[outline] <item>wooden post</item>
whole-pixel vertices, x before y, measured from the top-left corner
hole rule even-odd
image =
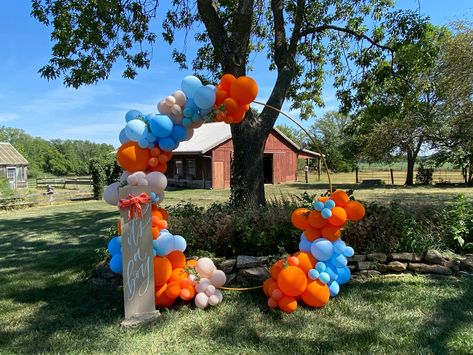
[[[390,172],[390,174],[392,185],[394,185],[394,181],[393,170],[391,167]]]
[[[359,170],[357,166],[355,170],[356,180],[357,185],[359,182]]]
[[[318,181],[322,180],[321,179],[321,159],[319,155],[318,159],[317,168],[318,177]]]
[[[128,218],[129,208],[121,209],[122,243],[123,279],[123,285],[125,316],[125,320],[121,325],[127,326],[125,321],[138,323],[155,317],[160,314],[155,309],[154,270],[152,243],[152,227],[151,220],[152,214],[151,203],[142,204],[142,217],[140,218],[136,215],[131,219]],[[127,186],[119,189],[119,195],[120,199],[129,198],[129,195],[138,196],[143,192],[150,196],[151,191],[148,186],[137,186],[129,187]]]

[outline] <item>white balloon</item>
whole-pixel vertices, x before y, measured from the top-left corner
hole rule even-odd
[[[136,186],[138,185],[139,177],[135,176],[137,175],[132,174],[128,176],[127,180],[128,184],[132,186]]]
[[[178,104],[174,104],[171,108],[171,113],[175,115],[182,114],[182,110],[181,106],[177,105]]]
[[[210,278],[213,274],[215,272],[216,268],[212,260],[208,258],[200,258],[196,263],[195,270],[199,273],[201,277],[208,278]]]
[[[186,95],[180,90],[176,90],[172,95],[175,99],[177,104],[182,107],[184,106],[187,101]]]
[[[159,192],[161,193],[157,193],[157,196],[159,199],[157,203],[158,205],[162,203],[164,200],[165,196],[165,192],[163,191]]]
[[[163,173],[159,172],[152,172],[148,174],[147,173],[146,178],[152,191],[159,195],[160,193],[164,191],[167,185],[167,179],[166,177]]]
[[[105,192],[104,190],[103,196],[104,200],[111,205],[117,206],[118,204],[119,198],[119,194],[118,189],[120,185],[120,183],[118,182],[114,182],[106,187]]]
[[[201,292],[205,292],[208,286],[209,287],[211,285],[210,281],[206,278],[201,278],[199,282],[196,286],[196,290],[198,293]]]
[[[223,296],[220,290],[217,289],[215,292],[215,294],[218,298],[219,302],[218,300],[218,303],[221,303],[223,299]]]
[[[121,176],[120,179],[120,183],[122,183],[126,181],[127,181],[127,179],[130,174],[130,172],[126,171],[124,171]]]
[[[211,283],[216,287],[220,287],[224,285],[226,281],[226,277],[225,273],[221,270],[216,270],[213,274],[210,279]]]
[[[214,285],[210,284],[207,288],[206,287],[205,294],[210,297],[211,296],[215,294],[216,289]]]
[[[182,121],[184,117],[184,116],[182,112],[178,114],[172,114],[169,116],[173,122],[174,124],[178,125],[182,124]]]
[[[170,107],[172,108],[172,106],[176,104],[176,100],[175,97],[170,95],[165,98],[165,104]]]
[[[140,178],[142,179],[138,179],[138,181],[137,185],[140,186],[148,186],[149,184],[147,180],[145,179],[147,178]]]
[[[157,106],[158,110],[161,114],[168,115],[171,113],[171,107],[167,105],[166,104],[165,100],[163,100],[159,102]]]
[[[209,295],[208,303],[209,305],[214,306],[218,304],[219,304],[219,300],[217,295],[211,295],[210,297]]]
[[[198,293],[195,298],[195,304],[198,308],[203,309],[204,309],[207,307],[209,298],[208,297],[205,293]]]

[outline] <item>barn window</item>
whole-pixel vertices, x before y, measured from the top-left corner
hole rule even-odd
[[[7,168],[7,177],[9,181],[15,181],[16,175],[15,177],[16,173],[16,169],[14,168]]]
[[[196,175],[196,163],[195,159],[188,159],[187,162],[187,177],[190,178],[195,179]]]
[[[183,174],[183,161],[181,160],[175,160],[175,167],[174,176],[178,178],[182,178]]]

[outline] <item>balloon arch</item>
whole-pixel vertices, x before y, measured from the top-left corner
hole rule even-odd
[[[186,241],[183,237],[168,232],[168,212],[159,206],[163,201],[167,180],[165,175],[167,163],[180,142],[192,139],[194,130],[206,122],[212,121],[238,124],[243,120],[251,102],[261,104],[255,100],[258,90],[257,83],[251,78],[246,76],[236,77],[226,73],[217,86],[205,85],[195,76],[187,76],[182,80],[181,88],[159,102],[157,106],[159,114],[143,114],[135,109],[127,112],[125,118],[126,124],[119,134],[120,146],[117,153],[117,161],[124,171],[119,181],[107,186],[103,195],[106,202],[128,212],[130,218],[140,218],[141,204],[151,203],[151,220],[155,305],[159,307],[169,307],[179,298],[186,301],[193,300],[198,309],[216,305],[221,302],[223,297],[220,289],[225,289],[226,276],[224,272],[217,269],[211,259],[185,260]],[[364,217],[365,209],[360,203],[351,199],[343,190],[333,191],[330,183],[331,196],[318,198],[310,208],[299,208],[292,213],[291,220],[294,226],[303,231],[300,237],[299,252],[273,264],[270,270],[271,277],[261,286],[268,299],[268,306],[289,313],[295,311],[300,300],[310,307],[321,307],[339,293],[340,286],[348,282],[351,276],[350,270],[347,266],[347,257],[354,255],[354,250],[340,239],[342,229],[347,221],[357,221]],[[118,235],[107,244],[111,256],[110,269],[118,274],[123,272],[121,231],[122,221],[118,223]],[[145,186],[151,191],[149,195],[130,196],[126,199],[119,199],[119,188],[126,186]]]

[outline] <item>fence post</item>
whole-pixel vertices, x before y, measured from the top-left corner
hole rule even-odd
[[[356,176],[356,182],[358,185],[359,181],[359,174],[358,176],[359,170],[357,166],[355,170]]]
[[[390,173],[392,185],[394,185],[394,181],[393,170],[391,167],[390,172]]]

